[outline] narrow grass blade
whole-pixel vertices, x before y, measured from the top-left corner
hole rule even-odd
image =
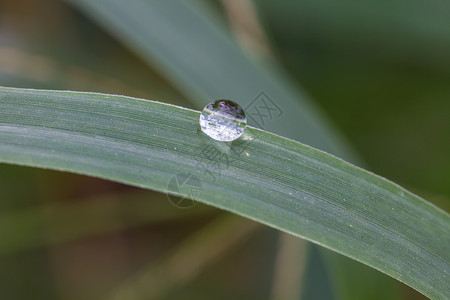
[[[198,122],[199,112],[161,103],[120,96],[88,93],[0,88],[0,161],[10,163],[69,171],[103,178],[164,192],[193,197],[202,202],[227,210],[312,241],[371,266],[411,286],[432,298],[444,298],[450,294],[448,275],[450,268],[450,218],[446,213],[390,181],[351,165],[333,156],[294,141],[250,127],[244,137],[232,143],[215,142],[200,131]],[[169,184],[178,174],[187,174],[198,179],[201,185],[174,189]],[[210,160],[210,153],[215,153],[215,157]]]

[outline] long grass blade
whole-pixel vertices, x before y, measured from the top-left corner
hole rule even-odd
[[[392,182],[345,162],[333,156],[297,142],[254,128],[247,128],[247,133],[237,141],[230,143],[215,142],[200,131],[198,122],[199,112],[162,103],[121,96],[88,93],[0,88],[0,161],[10,163],[75,172],[187,197],[233,212],[314,242],[373,267],[411,286],[429,297],[442,299],[450,294],[448,277],[450,257],[450,219],[448,214]],[[186,179],[175,188],[169,183],[181,179]]]

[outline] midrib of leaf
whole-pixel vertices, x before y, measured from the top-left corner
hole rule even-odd
[[[168,183],[173,176],[180,173],[191,173],[202,181],[203,192],[199,200],[206,203],[247,217],[314,242],[369,265],[415,288],[431,298],[445,298],[450,292],[447,276],[450,261],[449,218],[446,213],[393,183],[323,152],[273,134],[252,128],[247,128],[245,138],[253,140],[246,148],[234,143],[217,143],[199,131],[198,112],[161,103],[119,96],[86,93],[0,88],[0,161],[68,171],[95,176],[168,193]],[[229,159],[229,167],[208,170],[219,179],[215,182],[198,163],[211,167],[211,162],[202,160],[202,153],[206,147],[213,147]],[[230,150],[244,150],[240,156]],[[179,191],[179,195],[188,196],[187,191]]]

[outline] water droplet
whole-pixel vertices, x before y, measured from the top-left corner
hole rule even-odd
[[[216,100],[205,106],[200,116],[200,125],[203,132],[212,138],[219,141],[233,141],[240,137],[244,132],[246,124],[246,117],[243,109],[236,103],[229,100],[222,99],[220,100]]]

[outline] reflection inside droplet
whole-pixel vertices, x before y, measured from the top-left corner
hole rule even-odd
[[[200,116],[200,125],[203,132],[212,138],[219,141],[233,141],[240,137],[244,132],[246,125],[246,118],[244,110],[236,103],[230,100],[220,99],[222,100],[216,100],[205,106]]]

